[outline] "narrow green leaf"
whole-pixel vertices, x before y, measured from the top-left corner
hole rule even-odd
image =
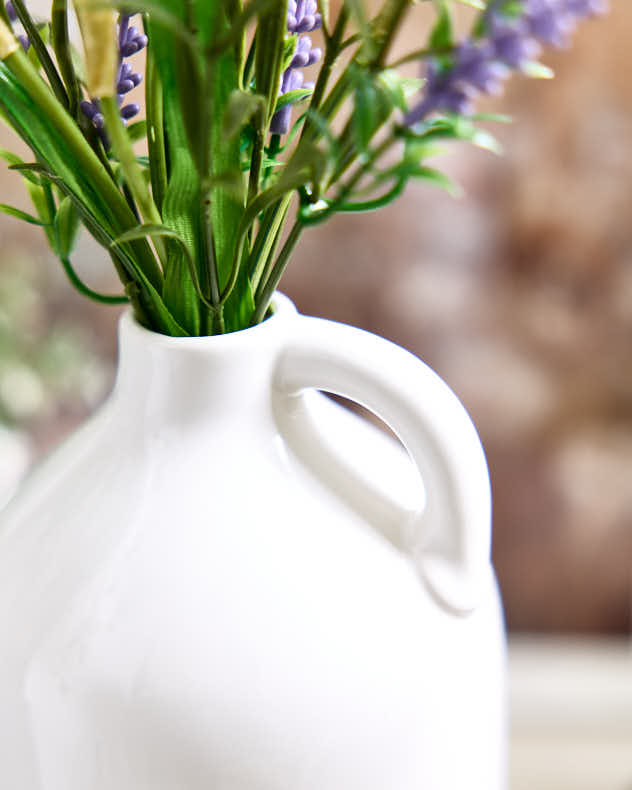
[[[478,113],[471,116],[470,117],[472,121],[477,122],[490,122],[505,123],[505,124],[514,122],[513,121],[512,117],[504,114],[494,113]]]
[[[553,70],[543,64],[536,62],[528,62],[521,67],[521,71],[527,76],[539,79],[551,79],[555,76]]]
[[[430,49],[442,50],[451,47],[453,43],[453,31],[452,20],[449,6],[447,0],[434,0],[438,15],[437,21],[431,33],[428,45]]]
[[[68,197],[64,197],[60,204],[54,219],[55,231],[56,229],[59,255],[62,259],[67,258],[72,252],[76,243],[81,225],[81,221],[79,213],[73,201]]]
[[[0,212],[11,216],[37,226],[43,226],[47,224],[30,214],[12,206],[0,203]]]
[[[411,176],[431,183],[445,190],[454,197],[462,197],[463,193],[462,187],[456,183],[446,175],[437,169],[419,165],[410,171]]]
[[[13,169],[25,170],[29,169],[47,179],[74,202],[83,223],[96,240],[104,247],[114,252],[117,271],[138,314],[147,320],[146,325],[155,331],[174,336],[184,336],[188,334],[171,315],[160,295],[135,258],[134,253],[134,242],[124,246],[115,244],[113,236],[109,233],[105,224],[92,213],[91,206],[83,202],[64,181],[37,163],[24,163],[20,165],[14,165]]]
[[[14,0],[13,4],[18,17],[24,28],[34,51],[37,55],[38,59],[46,74],[54,93],[58,100],[64,107],[68,108],[69,102],[63,83],[41,37],[40,33],[37,26],[33,21],[29,13],[23,0]]]
[[[81,90],[79,80],[73,61],[72,47],[70,43],[68,25],[68,0],[53,0],[51,14],[51,39],[59,69],[65,85],[69,100],[69,111],[75,118],[78,112],[81,95]]]
[[[161,225],[153,225],[145,224],[132,229],[122,234],[112,242],[112,246],[144,238],[151,238],[164,237],[176,242],[183,254],[184,259],[196,289],[198,297],[204,302],[209,309],[213,310],[214,306],[206,300],[206,298],[201,289],[194,261],[192,257],[188,246],[185,240],[177,233],[168,227]]]
[[[285,37],[287,22],[287,0],[281,0],[271,7],[258,15],[255,61],[255,80],[258,92],[267,97],[267,120],[271,119],[278,93],[283,62],[284,50],[283,44]]]
[[[147,120],[142,120],[132,124],[127,127],[127,131],[130,139],[133,143],[143,139],[147,136]]]
[[[407,100],[411,97],[417,94],[424,84],[424,80],[420,78],[414,78],[402,76],[395,69],[387,69],[380,72],[378,76],[378,87],[388,95],[391,104],[405,112],[408,110]]]
[[[303,88],[290,91],[278,97],[275,107],[275,113],[285,106],[292,105],[305,101],[310,98],[314,90],[310,88]]]

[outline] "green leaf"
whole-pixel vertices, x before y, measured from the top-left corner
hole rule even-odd
[[[114,245],[114,239],[100,220],[92,214],[91,207],[77,196],[64,181],[38,163],[15,164],[12,169],[32,170],[55,185],[62,193],[73,201],[81,217],[82,222],[98,242],[108,250],[113,250],[116,259],[122,268],[116,268],[137,311],[151,319],[147,324],[151,329],[173,336],[183,336],[187,334],[168,311],[160,295],[133,255],[133,248],[127,245],[123,246]]]
[[[437,21],[431,33],[428,44],[428,48],[432,50],[441,50],[449,48],[453,45],[453,31],[452,20],[447,0],[434,0],[438,15]]]
[[[213,310],[214,306],[206,300],[206,298],[202,292],[195,265],[188,246],[185,240],[177,233],[168,227],[161,225],[154,225],[144,224],[123,233],[112,242],[112,246],[144,238],[165,237],[175,242],[181,250],[192,280],[193,280],[199,298],[206,304],[209,309]]]
[[[465,140],[478,147],[500,155],[502,152],[502,146],[493,135],[486,131],[479,129],[467,118],[456,116],[454,119],[454,132],[456,139]]]
[[[33,21],[29,13],[23,0],[15,0],[13,4],[19,19],[31,44],[31,48],[36,54],[39,62],[44,70],[55,95],[60,103],[67,108],[69,103],[65,88],[53,61],[48,52],[37,25]],[[48,31],[48,25],[45,25],[46,31]]]
[[[446,175],[439,170],[425,166],[419,165],[410,170],[410,176],[420,179],[440,187],[445,190],[453,197],[462,197],[463,193],[462,187],[456,183]]]
[[[199,174],[202,178],[207,173],[209,164],[208,140],[209,118],[209,105],[204,99],[206,91],[206,84],[204,72],[204,66],[198,53],[194,53],[187,46],[179,46],[175,59],[180,110],[183,125],[187,135],[190,152]]]
[[[127,131],[130,139],[133,143],[145,138],[147,135],[147,120],[141,120],[132,124],[127,127]]]
[[[505,123],[505,124],[514,122],[513,121],[512,117],[504,114],[492,113],[478,113],[471,116],[470,115],[470,119],[475,122],[488,122]]]
[[[529,62],[522,65],[521,70],[526,76],[539,79],[551,79],[555,76],[553,70],[543,64],[536,62]]]
[[[283,63],[284,53],[284,44],[287,22],[287,0],[283,0],[258,15],[255,58],[255,80],[258,92],[267,97],[267,120],[271,120],[277,98]]]
[[[278,97],[277,103],[275,107],[275,113],[285,106],[292,105],[302,102],[310,98],[313,92],[313,89],[309,88],[307,89],[296,89],[288,92]]]
[[[81,223],[80,215],[73,201],[68,197],[64,197],[60,204],[54,219],[55,230],[57,234],[58,252],[61,258],[67,258],[73,250],[77,240]]]
[[[89,208],[90,215],[94,217],[97,225],[111,235],[115,235],[136,221],[125,199],[112,181],[109,175],[70,118],[59,105],[39,77],[33,72],[24,54],[18,50],[0,64],[0,107],[14,129],[32,150],[50,179],[52,174],[83,205]],[[148,243],[135,245],[133,252],[135,263],[157,287],[162,283],[162,276]],[[15,70],[37,98],[36,102],[16,77],[11,69]],[[21,165],[12,165],[16,170]]]
[[[148,34],[153,46],[152,55],[163,93],[163,124],[167,143],[168,183],[162,202],[162,222],[187,246],[187,254],[197,265],[201,258],[201,239],[200,208],[201,202],[200,169],[205,167],[207,144],[204,132],[195,128],[201,117],[193,111],[205,111],[204,107],[200,108],[200,97],[188,97],[189,106],[186,114],[180,110],[184,99],[180,81],[187,77],[177,61],[182,48],[178,46],[172,30],[149,15]],[[162,295],[166,305],[180,325],[191,335],[199,335],[201,326],[201,314],[194,282],[185,263],[181,246],[172,239],[168,243],[168,254]],[[180,24],[184,26],[184,5],[177,0],[165,0],[163,6],[180,19]]]
[[[223,130],[225,135],[229,138],[233,138],[251,119],[258,112],[265,112],[267,105],[265,96],[249,93],[239,90],[233,90],[230,95],[228,101],[224,114],[223,123]]]
[[[389,99],[391,104],[405,112],[409,109],[407,101],[411,96],[416,95],[424,84],[424,80],[420,78],[412,78],[403,76],[393,69],[385,69],[378,76],[378,83],[381,90],[385,92]]]
[[[359,151],[365,152],[372,138],[383,123],[387,120],[395,106],[402,103],[405,110],[405,99],[403,93],[395,83],[391,75],[382,80],[380,75],[376,76],[369,70],[357,68],[354,71],[354,111],[352,120],[355,142]]]
[[[43,222],[32,215],[19,209],[9,205],[0,203],[0,212],[24,221],[30,224],[41,226],[47,225],[47,223]]]
[[[360,151],[366,151],[376,127],[377,103],[377,95],[371,74],[363,71],[358,71],[354,83],[354,100],[353,127],[356,144]]]
[[[69,97],[69,111],[73,118],[77,115],[81,98],[81,90],[79,78],[73,62],[73,53],[69,37],[68,12],[68,0],[53,0],[51,11],[51,39],[57,63]]]

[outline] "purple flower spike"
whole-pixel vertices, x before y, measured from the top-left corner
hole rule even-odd
[[[433,62],[429,63],[426,76],[425,95],[423,101],[406,116],[405,123],[411,125],[421,120],[433,112],[446,111],[458,114],[468,114],[472,111],[473,100],[479,93],[496,94],[501,93],[503,81],[509,73],[507,66],[493,58],[493,45],[475,43],[467,39],[457,48],[454,65],[451,69],[441,72]]]
[[[104,118],[100,110],[100,104],[96,101],[83,100],[80,105],[83,112],[93,123],[98,130],[103,130],[104,126]]]
[[[129,119],[133,117],[139,113],[140,109],[138,104],[131,103],[121,108],[121,117],[125,120]]]
[[[322,49],[312,46],[312,40],[307,36],[303,35],[298,38],[295,51],[289,65],[283,73],[279,91],[279,95],[283,95],[293,90],[297,90],[301,87],[313,89],[313,83],[304,83],[303,74],[297,70],[308,67],[319,61],[322,56]],[[289,0],[288,7],[288,31],[293,34],[310,32],[320,27],[322,23],[321,16],[317,11],[316,0]],[[284,134],[288,132],[291,119],[291,105],[286,105],[275,114],[270,125],[270,131],[274,134]]]
[[[122,106],[125,95],[139,85],[142,80],[142,74],[134,72],[132,65],[123,60],[137,53],[147,45],[148,41],[147,37],[134,26],[129,25],[131,14],[121,15],[118,34],[119,58],[119,66],[116,79],[116,86],[118,102]],[[82,101],[81,109],[99,131],[101,139],[105,147],[109,148],[109,142],[105,133],[103,118],[100,112],[98,101]],[[124,123],[137,115],[140,111],[140,106],[134,102],[121,107],[120,113]]]
[[[289,32],[296,34],[310,32],[322,26],[322,19],[320,13],[317,12],[317,5],[316,0],[289,0],[288,7],[288,21],[287,25]]]
[[[434,60],[429,61],[421,101],[405,116],[404,123],[411,125],[423,120],[432,113],[444,111],[460,114],[471,113],[472,101],[477,95],[498,93],[510,69],[525,70],[540,53],[542,43],[560,47],[565,46],[577,20],[605,12],[608,0],[523,0],[522,13],[518,18],[502,14],[502,0],[492,0],[485,13],[486,37],[475,42],[468,38],[455,49],[451,62],[441,70]]]
[[[573,30],[575,21],[569,12],[565,2],[552,2],[552,0],[526,0],[524,7],[524,18],[527,24],[530,35],[546,44],[559,48],[567,46],[569,42],[569,37]]]
[[[508,21],[501,19],[496,15],[492,15],[490,22],[490,43],[493,50],[492,54],[494,58],[512,69],[520,70],[539,55],[541,48],[537,41],[529,36],[523,20],[514,20]]]
[[[503,79],[507,76],[507,68],[493,59],[493,51],[490,45],[482,45],[466,40],[457,48],[456,62],[451,74],[451,79],[460,84],[466,92],[478,92],[490,94],[497,94],[501,92]]]

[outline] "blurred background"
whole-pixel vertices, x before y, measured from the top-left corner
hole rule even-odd
[[[387,337],[421,356],[452,386],[474,419],[487,452],[494,494],[494,556],[511,634],[512,790],[632,790],[632,300],[632,2],[614,0],[610,15],[581,26],[569,51],[548,52],[543,60],[557,72],[553,82],[513,78],[503,99],[483,108],[511,113],[515,123],[493,128],[506,150],[502,159],[464,145],[447,148],[440,162],[466,190],[460,201],[426,185],[411,186],[399,202],[377,214],[342,217],[306,233],[281,287],[303,312],[350,323]],[[32,463],[56,445],[99,404],[110,389],[115,368],[117,309],[94,304],[73,292],[38,228],[0,217],[0,506]],[[107,256],[86,237],[75,255],[76,265],[92,286],[111,293],[119,290]],[[1,201],[28,208],[20,178],[0,168]],[[0,146],[21,150],[6,130],[0,130]]]

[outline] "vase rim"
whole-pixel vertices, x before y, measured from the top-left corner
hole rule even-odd
[[[262,322],[254,326],[224,334],[193,336],[172,336],[163,334],[147,328],[138,323],[130,306],[122,314],[119,321],[119,327],[121,332],[128,336],[134,336],[140,340],[164,347],[194,348],[200,351],[202,346],[212,346],[216,348],[221,344],[223,348],[243,342],[244,337],[261,336],[275,330],[280,320],[298,312],[294,304],[286,295],[277,291],[273,296],[270,303],[272,314]]]

